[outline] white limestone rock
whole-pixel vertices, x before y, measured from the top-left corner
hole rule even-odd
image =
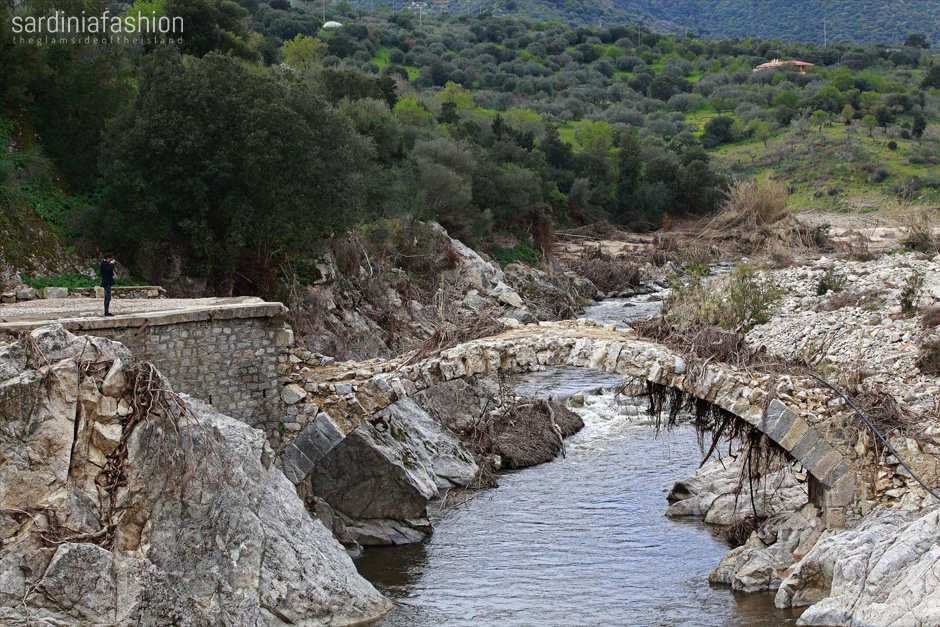
[[[331,507],[356,521],[358,528],[365,525],[364,520],[382,520],[401,521],[425,518],[428,501],[438,498],[439,489],[466,484],[476,475],[477,467],[472,457],[457,440],[409,398],[394,403],[357,428],[323,458],[314,468],[310,476],[310,487],[313,494],[325,500]],[[380,539],[381,529],[392,529],[389,525],[372,525],[366,535],[358,538],[355,525],[348,528],[356,540],[364,544],[380,544],[399,543],[388,538]]]
[[[180,626],[213,625],[347,625],[375,619],[391,608],[390,603],[359,575],[348,556],[327,529],[310,517],[292,485],[272,463],[273,454],[262,433],[189,398],[197,422],[152,415],[129,430],[123,424],[96,420],[102,397],[98,391],[103,379],[84,384],[94,375],[79,373],[76,357],[112,360],[130,358],[125,349],[116,343],[72,336],[59,327],[34,332],[35,345],[28,355],[8,347],[0,355],[0,374],[19,368],[21,372],[0,382],[0,579],[0,624],[158,626],[172,622]],[[128,452],[123,467],[127,485],[100,499],[95,479],[105,461],[103,450],[123,442]],[[53,548],[42,542],[38,532],[48,533],[52,510],[65,530],[96,539],[103,530],[112,497],[113,544],[65,541]]]
[[[940,509],[934,505],[930,510],[876,509],[855,528],[824,538],[799,562],[791,575],[784,580],[774,600],[779,608],[810,605],[797,623],[803,625],[848,625],[852,627],[899,627],[907,625],[940,625]]]

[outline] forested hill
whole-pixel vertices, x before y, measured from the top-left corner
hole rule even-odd
[[[907,0],[903,2],[879,0],[614,0],[613,4],[622,10],[648,16],[657,24],[692,30],[701,35],[716,38],[756,36],[768,39],[778,38],[784,41],[823,42],[825,24],[829,42],[846,40],[879,42],[900,45],[909,32],[925,33],[931,42],[940,42],[940,22],[937,18],[938,4],[935,0]]]
[[[925,33],[931,43],[940,43],[940,25],[937,0],[907,0],[903,2],[881,0],[445,0],[428,3],[428,11],[442,11],[454,14],[514,14],[541,20],[555,20],[576,25],[607,26],[617,23],[642,23],[660,31],[676,32],[691,31],[698,35],[716,39],[755,36],[769,40],[777,38],[785,42],[866,41],[900,45],[910,32]],[[388,7],[398,9],[405,4],[400,0],[357,0],[353,5],[365,8]]]

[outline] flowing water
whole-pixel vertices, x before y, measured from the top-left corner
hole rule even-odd
[[[445,500],[430,511],[436,532],[424,543],[402,547],[370,548],[356,562],[359,571],[396,604],[396,609],[375,624],[384,627],[460,627],[497,625],[501,627],[634,626],[768,627],[794,624],[797,614],[774,609],[771,594],[741,595],[707,584],[707,576],[728,550],[726,543],[699,522],[667,520],[665,495],[677,478],[697,467],[701,454],[693,428],[680,427],[665,433],[655,433],[641,406],[607,391],[588,395],[585,407],[577,409],[585,421],[585,429],[566,440],[567,456],[540,466],[501,475],[499,488],[477,492],[460,502]],[[615,389],[620,383],[619,377],[573,368],[553,368],[519,377],[515,383],[519,394],[567,396],[579,390]],[[590,309],[585,315],[601,322],[620,322],[623,318],[654,313],[659,304],[637,296],[627,301],[614,299]]]

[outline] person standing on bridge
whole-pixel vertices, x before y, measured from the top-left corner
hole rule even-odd
[[[109,312],[109,308],[111,299],[111,289],[114,284],[114,270],[116,262],[112,253],[106,253],[100,264],[101,285],[104,290],[104,315],[108,317],[115,316]]]

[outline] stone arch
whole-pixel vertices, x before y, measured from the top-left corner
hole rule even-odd
[[[690,367],[682,357],[664,346],[637,338],[634,334],[583,321],[541,324],[518,328],[496,336],[471,341],[412,364],[404,358],[382,362],[369,362],[317,370],[309,377],[323,393],[307,401],[315,405],[311,420],[298,436],[284,448],[281,458],[286,475],[297,485],[304,481],[316,463],[357,426],[392,403],[438,383],[474,375],[504,371],[527,372],[550,366],[575,366],[637,379],[672,388],[724,409],[761,431],[803,465],[811,478],[811,492],[816,492],[830,527],[844,526],[845,510],[855,499],[856,474],[848,460],[815,429],[810,421],[776,398],[768,399],[772,376],[745,372],[725,364],[713,363]]]

